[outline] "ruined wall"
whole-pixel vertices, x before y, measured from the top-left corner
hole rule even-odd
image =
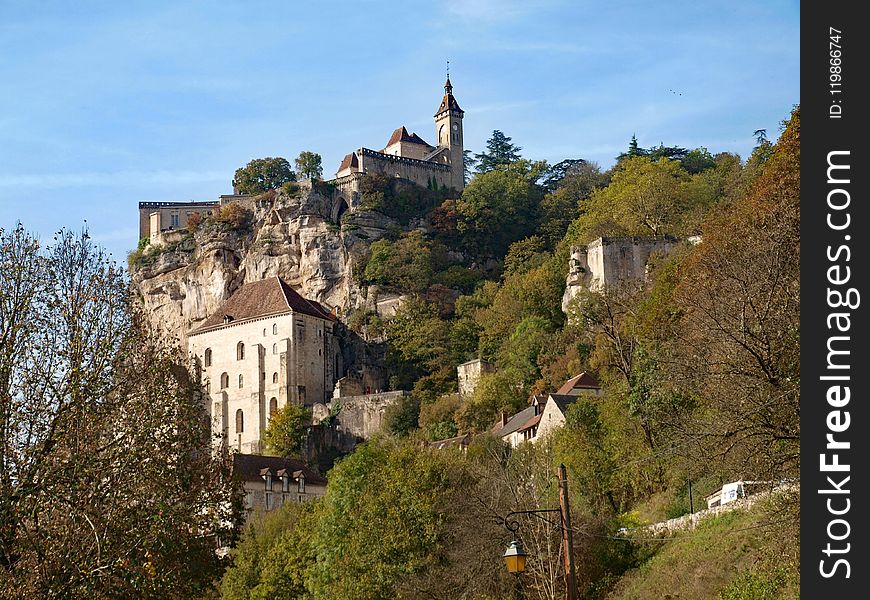
[[[403,396],[408,393],[404,391],[386,392],[340,398],[332,401],[333,408],[338,403],[339,409],[335,421],[337,430],[342,433],[364,439],[368,439],[381,430],[385,413],[388,407],[394,404]]]
[[[598,292],[609,286],[613,286],[628,282],[641,281],[646,277],[648,260],[655,253],[668,254],[680,241],[667,235],[655,237],[601,237],[585,246],[572,246],[565,291],[562,302],[562,310],[567,313],[572,300],[583,290]]]

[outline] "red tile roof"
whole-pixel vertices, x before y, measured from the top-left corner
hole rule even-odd
[[[595,378],[585,372],[583,372],[578,375],[570,379],[563,384],[555,394],[563,395],[570,394],[572,390],[588,389],[599,390],[600,386]]]
[[[352,152],[344,157],[339,167],[338,172],[339,172],[347,168],[359,167],[359,164],[357,156],[355,152]]]
[[[192,335],[223,326],[229,323],[273,315],[295,312],[330,321],[336,321],[336,317],[315,301],[305,299],[278,276],[244,285],[233,293],[227,301],[198,328],[190,333]]]
[[[405,142],[419,144],[431,147],[431,145],[426,142],[415,133],[409,134],[406,128],[403,126],[394,131],[386,145],[387,147],[400,141]]]
[[[266,469],[271,470],[273,476],[279,476],[280,471],[290,472],[296,480],[300,474],[304,474],[306,482],[315,485],[327,485],[327,480],[301,461],[294,459],[268,456],[244,454],[233,454],[232,474],[235,479],[243,481],[260,481]]]

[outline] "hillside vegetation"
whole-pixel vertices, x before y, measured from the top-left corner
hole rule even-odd
[[[664,545],[631,542],[616,535],[617,530],[688,513],[688,481],[694,482],[691,503],[701,507],[704,495],[734,479],[776,482],[799,477],[799,207],[800,117],[796,108],[775,145],[763,140],[746,162],[731,154],[667,147],[643,149],[633,144],[609,172],[576,158],[553,166],[522,158],[507,136],[495,137],[462,195],[420,189],[420,214],[409,215],[408,193],[385,181],[368,181],[366,206],[400,216],[403,226],[373,244],[354,273],[360,284],[391,287],[407,297],[393,319],[366,312],[351,315],[349,323],[368,338],[387,342],[391,388],[413,390],[387,417],[389,435],[363,446],[332,469],[326,498],[311,506],[286,508],[250,524],[220,587],[224,598],[538,598],[564,598],[558,530],[541,523],[523,523],[520,534],[532,558],[522,578],[507,578],[500,557],[511,538],[500,519],[513,509],[556,505],[555,466],[564,462],[570,475],[578,584],[583,598],[788,598],[797,583],[797,542],[781,533],[799,534],[795,499],[781,503],[774,518],[757,512],[724,516]],[[651,263],[646,281],[579,296],[566,315],[561,309],[570,247],[604,235],[702,235],[700,245],[687,244]],[[488,435],[479,435],[466,454],[421,449],[421,442],[489,430],[498,416],[525,408],[532,393],[551,392],[579,371],[593,372],[606,393],[600,398],[578,400],[568,408],[566,425],[544,443],[512,450]],[[477,356],[498,366],[467,399],[457,396],[455,366]],[[771,562],[770,551],[782,548],[790,559]]]

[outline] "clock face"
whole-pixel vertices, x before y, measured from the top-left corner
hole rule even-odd
[[[454,131],[458,131],[459,127],[457,123],[453,123],[452,128]]]

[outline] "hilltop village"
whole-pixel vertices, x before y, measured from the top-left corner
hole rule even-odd
[[[350,597],[390,597],[404,589],[486,594],[503,588],[496,562],[485,567],[486,576],[447,575],[436,563],[459,565],[465,551],[441,548],[446,535],[491,549],[504,541],[498,516],[527,505],[552,504],[556,460],[567,465],[577,518],[596,536],[576,542],[587,553],[578,585],[594,598],[618,589],[654,585],[630,578],[632,571],[656,553],[630,544],[631,535],[654,535],[697,524],[696,507],[745,507],[742,496],[782,489],[797,474],[795,357],[791,325],[797,317],[795,255],[796,229],[794,168],[800,116],[796,110],[777,145],[762,139],[752,157],[665,146],[642,148],[633,139],[608,172],[578,157],[554,165],[524,158],[510,138],[495,130],[484,152],[470,153],[464,146],[464,115],[449,77],[434,115],[433,138],[398,125],[379,150],[361,146],[345,155],[331,177],[295,177],[267,189],[244,189],[238,172],[231,192],[209,201],[139,203],[140,248],[129,259],[137,295],[152,325],[189,356],[215,451],[228,458],[244,512],[256,524],[303,518],[314,535],[288,525],[287,538],[317,554],[333,544],[352,554],[366,537],[333,537],[331,522],[350,529],[428,527],[440,533],[415,550],[390,539],[377,562],[331,563],[329,576],[307,555],[294,558],[295,589],[328,593],[349,580]],[[545,565],[557,560],[544,535],[526,542],[541,558],[531,577],[536,590],[559,589],[567,583]],[[228,570],[221,589],[246,589],[240,570]],[[244,540],[231,554],[238,565],[260,550]],[[776,578],[774,567],[758,554],[758,577]],[[275,575],[261,565],[251,577],[263,585]],[[741,583],[724,574],[717,590]],[[776,585],[788,590],[794,581],[783,575]],[[363,567],[380,575],[355,579]],[[477,531],[462,519],[488,524]],[[462,507],[448,515],[440,503]]]

